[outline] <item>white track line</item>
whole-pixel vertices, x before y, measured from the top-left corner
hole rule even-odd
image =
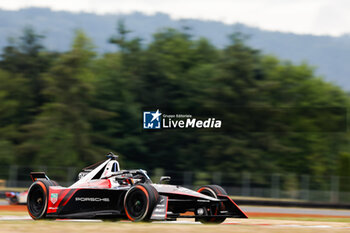
[[[5,216],[0,216],[0,220],[6,221],[9,220],[32,220],[32,218],[28,216],[13,216],[7,215]]]

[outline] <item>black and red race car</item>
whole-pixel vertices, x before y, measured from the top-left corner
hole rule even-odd
[[[15,192],[11,191],[9,192],[5,192],[5,198],[11,206],[12,205],[22,205],[27,204],[27,197],[28,191],[19,192]]]
[[[113,220],[128,219],[132,221],[148,221],[157,220],[170,221],[179,218],[192,218],[203,223],[221,223],[227,218],[247,218],[247,216],[226,193],[224,189],[217,185],[207,185],[202,187],[195,191],[179,186],[160,183],[170,179],[170,177],[162,177],[159,185],[153,183],[144,170],[120,170],[117,156],[109,152],[107,160],[90,166],[84,169],[79,175],[79,180],[69,187],[61,187],[56,182],[51,180],[42,172],[32,172],[31,176],[34,183],[29,187],[27,202],[28,211],[30,215],[34,220],[43,219],[108,219]]]

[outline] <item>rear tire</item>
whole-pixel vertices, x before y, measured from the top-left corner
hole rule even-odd
[[[146,184],[139,184],[129,189],[126,194],[124,200],[124,209],[127,216],[129,220],[136,222],[143,221],[149,221],[154,208],[156,205],[159,197],[158,193],[153,186]]]
[[[54,185],[51,184],[53,183],[48,180],[36,180],[30,187],[28,192],[27,203],[27,207],[29,214],[34,220],[45,219],[46,214],[48,205],[48,203],[49,187]]]
[[[214,198],[218,198],[218,195],[227,195],[227,192],[221,187],[217,185],[207,185],[199,188],[197,191],[198,192],[203,194]],[[225,221],[226,217],[201,217],[196,219],[202,223],[212,223],[217,224],[221,223]],[[208,214],[209,213],[211,212],[214,215],[218,214],[221,211],[225,209],[223,203],[219,203],[218,205],[213,208],[207,210]]]

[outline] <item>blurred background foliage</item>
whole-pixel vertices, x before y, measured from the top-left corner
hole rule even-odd
[[[349,132],[323,132],[315,122],[301,122],[290,117],[288,124],[277,126],[286,129],[283,133],[273,132],[249,132],[246,120],[250,115],[236,113],[232,107],[259,108],[276,108],[287,107],[298,108],[349,107],[349,96],[345,91],[315,75],[314,69],[305,63],[297,65],[262,53],[246,44],[246,36],[239,33],[229,35],[230,44],[222,49],[218,49],[205,38],[193,39],[190,30],[163,29],[157,32],[149,44],[144,45],[141,38],[130,38],[128,28],[120,20],[115,34],[106,39],[117,48],[115,53],[98,54],[92,41],[80,30],[76,31],[70,51],[64,52],[49,51],[41,43],[45,38],[30,27],[25,28],[21,37],[11,39],[1,54],[0,65],[0,160],[2,166],[19,165],[83,167],[103,159],[103,155],[110,151],[119,154],[122,168],[139,168],[155,170],[156,176],[162,175],[163,170],[180,171],[236,172],[275,173],[322,176],[330,175],[350,176]],[[175,113],[210,114],[220,113],[224,119],[233,119],[236,123],[229,132],[212,133],[202,130],[142,131],[142,111],[158,108]],[[198,173],[197,184],[206,183],[206,174]],[[302,127],[316,128],[314,132],[298,132]],[[326,116],[330,124],[340,116],[334,115]],[[265,117],[264,122],[273,125],[279,123]],[[287,183],[295,183],[295,176],[291,176]],[[317,185],[327,181],[320,180],[313,183]]]

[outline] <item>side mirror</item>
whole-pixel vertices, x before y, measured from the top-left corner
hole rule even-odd
[[[161,176],[159,183],[161,184],[161,183],[165,182],[169,182],[171,179],[171,177],[169,176]]]

